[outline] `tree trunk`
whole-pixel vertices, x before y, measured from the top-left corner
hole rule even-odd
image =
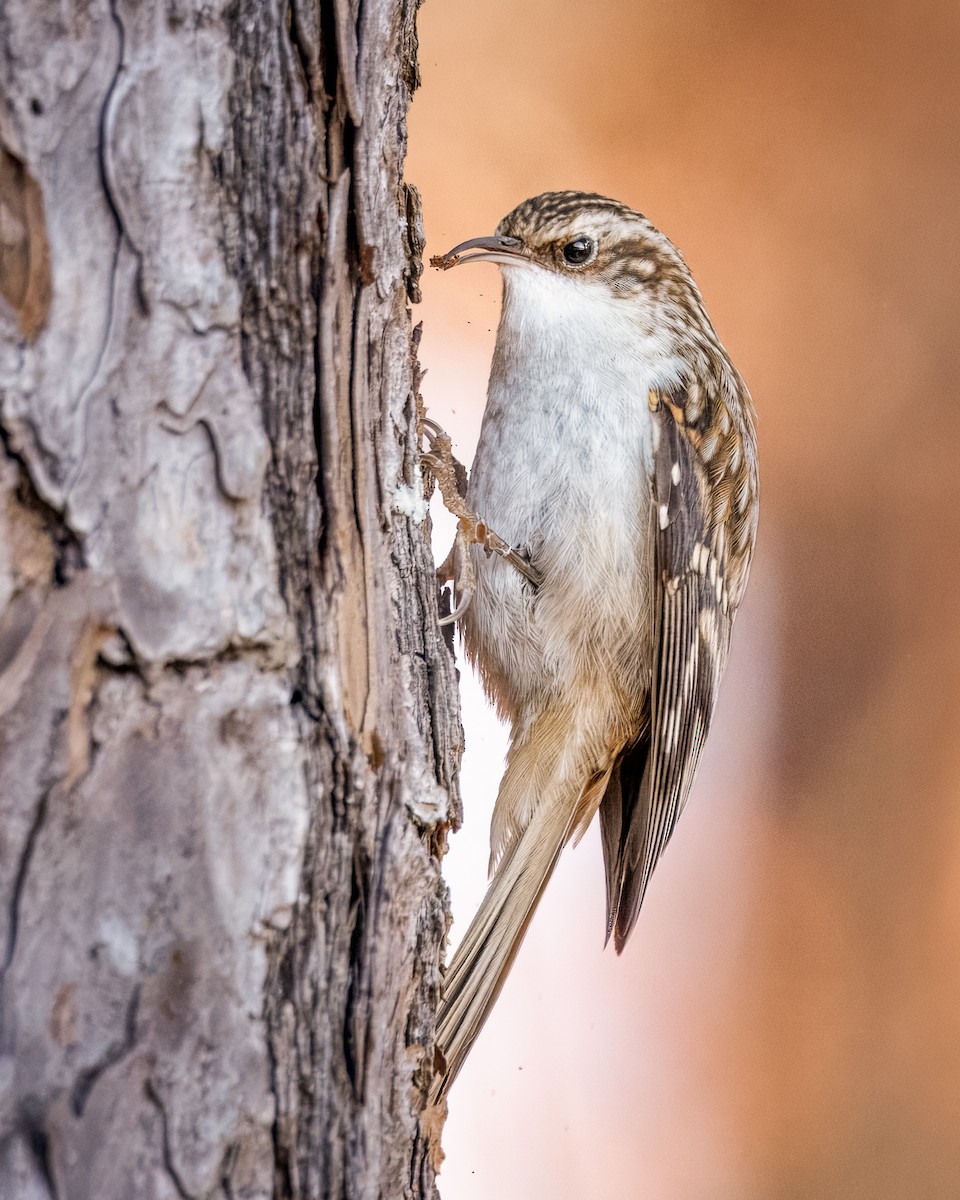
[[[28,1199],[433,1197],[438,1131],[420,1118],[433,1064],[433,1022],[446,917],[439,867],[445,827],[459,818],[456,776],[461,738],[453,663],[436,626],[436,594],[416,454],[416,362],[407,299],[415,298],[421,244],[418,197],[402,183],[406,106],[416,82],[414,0],[62,0],[7,0],[0,11],[0,417],[0,932],[0,1195]]]

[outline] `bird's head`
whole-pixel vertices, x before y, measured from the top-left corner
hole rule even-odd
[[[499,329],[506,342],[514,345],[523,331],[526,345],[559,329],[569,341],[571,329],[579,331],[570,346],[575,354],[590,355],[596,344],[660,364],[664,380],[682,373],[682,364],[707,353],[722,352],[697,287],[678,248],[642,214],[617,201],[590,193],[566,191],[545,193],[522,202],[500,222],[494,235],[469,239],[430,263],[445,270],[465,262],[495,262],[504,270],[504,307]]]
[[[573,191],[545,193],[523,202],[502,220],[493,236],[472,238],[430,261],[443,270],[464,262],[491,261],[507,268],[538,269],[591,290],[601,289],[612,299],[629,299],[642,295],[679,294],[694,286],[679,250],[645,217],[622,203],[596,195]]]

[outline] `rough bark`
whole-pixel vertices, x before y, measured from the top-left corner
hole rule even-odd
[[[459,722],[453,664],[436,625],[436,597],[416,462],[416,365],[409,310],[420,265],[419,201],[402,182],[406,106],[416,82],[414,0],[139,0],[9,0],[0,10],[0,881],[0,1194],[31,1200],[148,1197],[433,1197],[436,1130],[421,1127],[446,917],[438,862],[446,823],[458,819]]]

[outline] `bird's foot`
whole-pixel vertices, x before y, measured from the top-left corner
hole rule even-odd
[[[430,444],[430,449],[421,454],[421,462],[428,470],[439,488],[445,508],[458,518],[458,530],[456,542],[437,573],[441,583],[456,578],[462,598],[454,613],[443,619],[442,624],[459,619],[469,605],[475,579],[475,570],[471,556],[466,551],[470,545],[476,544],[506,560],[536,588],[541,582],[540,574],[530,561],[528,552],[509,544],[492,529],[483,518],[471,509],[463,494],[466,489],[466,471],[453,455],[451,439],[441,427],[427,417],[421,417],[421,427]]]

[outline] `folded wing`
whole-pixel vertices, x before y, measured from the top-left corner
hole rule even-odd
[[[650,695],[650,718],[645,735],[620,758],[600,808],[607,887],[607,937],[612,933],[619,954],[634,927],[649,879],[674,829],[692,785],[709,727],[728,649],[734,610],[726,578],[730,489],[735,483],[702,460],[703,436],[685,425],[683,397],[651,393],[650,404],[659,427],[653,482],[655,599],[654,604],[654,656]]]

